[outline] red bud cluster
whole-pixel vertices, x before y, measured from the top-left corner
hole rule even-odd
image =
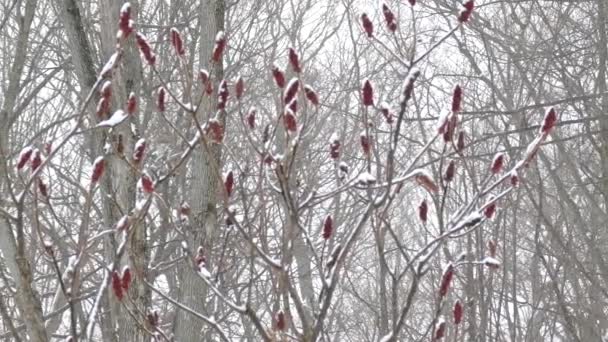
[[[160,112],[164,112],[166,109],[166,91],[164,87],[160,87],[157,94],[157,107]]]
[[[286,107],[283,119],[285,127],[288,131],[292,132],[296,132],[297,130],[297,121],[295,116],[292,110]]]
[[[369,80],[365,80],[361,91],[362,97],[362,101],[364,106],[373,106],[374,102],[373,98],[374,98],[373,90],[373,86]]]
[[[236,82],[235,87],[235,93],[237,100],[240,100],[242,97],[244,93],[244,89],[245,87],[244,82],[241,76],[239,76]]]
[[[454,266],[450,262],[447,266],[443,273],[439,291],[440,297],[445,297],[447,294],[453,278],[455,270]]]
[[[391,10],[385,3],[382,4],[382,9],[383,13],[386,23],[387,27],[391,32],[395,32],[397,28],[397,23],[396,18],[394,14]]]
[[[284,88],[286,84],[286,80],[285,77],[284,72],[279,66],[275,65],[273,65],[272,71],[272,75],[275,82],[280,89]]]
[[[230,197],[232,193],[234,186],[234,176],[232,171],[229,171],[225,179],[224,184],[226,193],[228,197]]]
[[[256,115],[257,111],[255,107],[251,107],[248,112],[245,119],[246,119],[247,125],[248,125],[250,129],[254,129],[256,124]]]
[[[140,181],[140,185],[144,193],[149,194],[153,193],[155,190],[154,183],[152,179],[145,173],[141,175]]]
[[[93,170],[91,178],[91,182],[94,183],[92,184],[97,183],[102,176],[104,172],[105,166],[105,162],[103,157],[98,157],[94,162],[93,166]]]
[[[289,48],[288,51],[288,57],[290,64],[292,68],[295,73],[300,73],[302,72],[302,68],[299,56],[297,52],[296,52],[294,48]]]
[[[324,223],[322,235],[323,239],[327,240],[331,237],[333,230],[333,221],[331,215],[328,215],[325,220]]]
[[[469,20],[474,8],[474,1],[472,0],[468,0],[463,4],[463,8],[460,12],[458,19],[460,23],[464,23],[468,21]]]
[[[223,31],[219,31],[216,36],[214,48],[212,54],[212,60],[217,63],[220,62],[221,58],[226,46],[226,40],[225,35]]]
[[[305,85],[304,87],[304,91],[307,98],[313,105],[317,106],[319,105],[319,101],[318,96],[314,89],[309,85]]]
[[[137,108],[137,100],[134,92],[130,93],[127,103],[127,113],[131,115],[133,115],[135,112]]]
[[[17,166],[17,170],[21,170],[29,161],[31,157],[33,152],[33,148],[29,146],[23,149],[20,153],[18,159]]]
[[[451,160],[446,170],[444,178],[446,182],[450,182],[453,180],[455,173],[456,168],[454,160]]]
[[[139,48],[145,59],[149,65],[154,65],[156,60],[156,58],[145,36],[138,32],[136,34],[136,41]]]
[[[423,200],[418,207],[418,215],[420,219],[423,223],[426,223],[428,218],[428,205],[426,200]]]
[[[279,311],[275,316],[274,322],[275,324],[276,330],[281,331],[287,330],[286,329],[286,324],[285,313],[284,315],[283,311]]]
[[[457,300],[454,305],[453,312],[454,323],[455,325],[459,325],[461,323],[463,316],[463,307],[460,301],[458,300]]]
[[[180,33],[177,29],[177,28],[174,27],[170,29],[171,43],[175,51],[178,56],[184,56],[185,54],[185,50],[182,38]]]
[[[216,119],[210,119],[207,125],[207,132],[210,136],[213,142],[217,143],[221,143],[223,141],[224,135],[224,128],[220,122]]]
[[[366,13],[363,13],[361,16],[362,25],[369,38],[372,38],[373,36],[373,30],[374,32],[373,24]]]
[[[494,157],[492,161],[491,167],[490,169],[493,174],[497,174],[501,172],[503,168],[504,164],[504,155],[503,153],[499,153],[494,156]]]

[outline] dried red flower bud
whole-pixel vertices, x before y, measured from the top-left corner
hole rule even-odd
[[[136,93],[131,92],[128,99],[127,104],[127,113],[131,115],[134,114],[137,108],[137,100],[135,94]]]
[[[288,103],[287,108],[293,112],[295,114],[297,113],[298,107],[298,103],[297,98],[296,96],[293,100]]]
[[[504,165],[504,154],[502,153],[497,153],[494,157],[492,161],[491,167],[490,169],[493,174],[497,174],[500,173]]]
[[[284,88],[286,83],[284,72],[280,67],[275,64],[272,69],[272,75],[275,82],[280,89]]]
[[[133,152],[133,160],[135,163],[139,163],[143,158],[146,146],[146,140],[142,138],[137,141],[134,147]]]
[[[241,76],[239,76],[235,85],[235,94],[237,99],[240,100],[242,97],[244,93],[244,82]]]
[[[557,120],[557,114],[554,108],[550,108],[546,113],[543,120],[543,123],[540,129],[540,133],[545,135],[550,133],[554,128],[556,124]]]
[[[180,32],[174,27],[173,26],[170,30],[171,42],[174,49],[178,56],[184,56],[185,52],[185,50],[182,38]]]
[[[452,102],[452,112],[455,113],[460,111],[461,110],[462,92],[460,85],[456,85],[453,91]]]
[[[297,130],[297,121],[295,116],[293,112],[288,107],[285,111],[284,116],[284,124],[286,129],[291,132],[296,132]]]
[[[279,311],[275,316],[275,323],[276,329],[280,331],[284,331],[286,328],[286,323],[285,316],[283,312],[284,311]]]
[[[362,25],[369,38],[372,38],[373,36],[373,30],[374,32],[373,24],[365,12],[361,16]]]
[[[453,159],[449,164],[446,170],[444,179],[445,179],[446,182],[450,182],[453,180],[455,173],[455,162]]]
[[[319,101],[318,96],[314,89],[310,86],[309,85],[305,85],[304,88],[305,94],[307,98],[313,105],[317,106],[319,105]]]
[[[122,276],[122,280],[121,285],[123,289],[125,292],[128,291],[132,278],[131,272],[129,267],[127,266],[126,265],[123,269]]]
[[[289,48],[288,51],[288,57],[290,64],[292,68],[295,73],[300,73],[302,72],[302,68],[299,57],[298,53],[296,52],[294,48]]]
[[[164,112],[166,108],[166,91],[164,87],[160,87],[157,94],[157,107],[160,112]]]
[[[333,221],[331,215],[328,215],[325,220],[324,223],[322,235],[323,239],[327,240],[331,237],[333,230]]]
[[[298,79],[296,78],[292,78],[286,87],[285,91],[284,92],[284,103],[289,104],[296,96],[298,92],[300,83]]]
[[[387,27],[391,32],[395,32],[397,28],[397,24],[395,15],[394,14],[391,10],[385,3],[382,4],[382,9],[383,13],[386,23]]]
[[[251,107],[248,112],[245,119],[250,129],[254,129],[255,128],[256,120],[256,115],[257,111],[255,107]]]
[[[463,131],[459,132],[456,148],[457,152],[462,152],[462,151],[465,147],[465,135]]]
[[[445,337],[446,325],[446,324],[445,320],[442,319],[437,322],[434,334],[434,340],[439,340]]]
[[[454,132],[455,132],[458,122],[458,117],[456,113],[453,113],[449,115],[449,116],[447,124],[445,131],[443,135],[444,142],[448,143],[448,142],[452,141]]]
[[[114,293],[118,300],[118,301],[122,301],[122,300],[124,296],[122,285],[122,279],[118,273],[119,272],[113,271],[112,276],[112,288]]]
[[[384,117],[387,123],[387,124],[391,125],[394,121],[393,117],[393,113],[392,113],[388,104],[386,103],[381,103],[380,106],[380,111]]]
[[[490,256],[494,257],[496,256],[497,248],[497,244],[495,240],[489,240],[488,243],[488,248]]]
[[[112,94],[112,85],[111,81],[106,80],[102,86],[100,92],[101,97],[106,99],[110,99]]]
[[[21,170],[29,161],[31,157],[34,150],[31,146],[28,146],[23,149],[20,153],[18,159],[17,166],[17,170]]]
[[[145,36],[138,32],[136,34],[136,41],[139,48],[144,57],[144,58],[149,65],[154,65],[156,60],[156,58]]]
[[[221,123],[216,119],[210,119],[207,125],[207,132],[210,133],[211,138],[213,142],[217,143],[221,143],[223,141],[224,135],[224,129]]]
[[[223,31],[219,31],[216,36],[214,48],[212,54],[212,60],[217,63],[220,62],[221,58],[226,46],[226,40],[225,35]]]
[[[423,223],[426,223],[428,218],[428,205],[426,200],[423,200],[418,207],[418,215],[420,219]]]
[[[373,97],[374,99],[373,88],[371,83],[369,80],[365,80],[362,89],[362,97],[363,105],[366,106],[373,106],[374,102]]]
[[[445,297],[447,294],[454,275],[455,270],[453,264],[449,263],[445,269],[443,273],[440,288],[440,292],[439,290],[440,297]]]
[[[487,205],[484,209],[484,216],[489,219],[491,219],[494,215],[496,211],[496,202],[493,201]]]
[[[228,102],[229,92],[227,82],[226,80],[222,80],[219,85],[218,94],[218,105],[217,103],[218,110],[223,110],[226,108],[227,100]]]
[[[45,197],[48,197],[48,190],[47,186],[42,179],[38,179],[38,189],[41,195]]]
[[[458,300],[457,300],[454,305],[453,312],[454,323],[455,325],[459,325],[461,323],[463,316],[463,307],[460,301]]]
[[[517,171],[516,172],[515,170],[511,172],[509,178],[510,176],[510,182],[511,186],[516,187],[518,187],[519,183],[519,177]]]
[[[32,154],[31,165],[31,172],[35,172],[41,164],[42,163],[42,159],[40,151],[38,149],[34,149]]]
[[[371,143],[370,139],[365,132],[362,132],[360,136],[360,143],[364,154],[369,155],[371,152]]]
[[[474,7],[474,2],[473,0],[469,0],[463,4],[463,8],[460,12],[458,19],[460,23],[464,23],[467,22],[472,14]]]
[[[140,185],[144,193],[149,194],[153,193],[155,190],[154,183],[152,179],[145,173],[141,175],[140,181]]]
[[[433,180],[430,174],[425,170],[418,170],[418,174],[415,177],[415,179],[418,184],[422,186],[430,192],[435,193],[439,191],[439,189],[435,182]]]
[[[228,197],[230,197],[232,193],[234,185],[234,176],[232,171],[229,171],[226,177],[224,182],[225,190],[227,194]]]
[[[110,102],[108,98],[102,97],[99,101],[96,108],[96,116],[101,119],[105,118],[110,108]]]
[[[131,6],[129,2],[125,2],[121,8],[119,18],[119,27],[120,31],[122,31],[125,40],[132,31],[132,25],[130,25],[131,13]]]

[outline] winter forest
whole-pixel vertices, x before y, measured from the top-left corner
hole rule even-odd
[[[364,342],[607,341],[608,335],[608,3],[604,0],[558,1],[512,0],[204,0],[182,1],[158,0],[0,0],[0,341],[142,342],[247,341]]]

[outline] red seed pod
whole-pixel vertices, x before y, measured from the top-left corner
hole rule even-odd
[[[373,106],[374,101],[373,98],[374,98],[373,89],[371,82],[369,80],[365,80],[362,89],[362,97],[363,105],[366,106]]]
[[[41,164],[42,163],[42,159],[40,151],[38,149],[34,149],[32,154],[31,165],[31,172],[35,172]]]
[[[128,291],[132,278],[131,272],[129,267],[127,266],[126,265],[123,269],[122,274],[122,280],[121,285],[123,289],[125,292]]]
[[[224,129],[221,123],[216,119],[210,119],[207,125],[207,130],[208,134],[210,134],[212,141],[216,143],[220,143],[223,141],[224,135]]]
[[[101,97],[109,100],[111,98],[112,92],[112,85],[111,81],[106,80],[102,86],[100,92]]]
[[[140,181],[140,185],[144,193],[149,194],[153,193],[155,190],[154,183],[152,179],[145,173],[141,175]]]
[[[38,189],[41,195],[45,197],[48,197],[48,190],[47,186],[42,179],[38,179]]]
[[[428,218],[428,205],[426,200],[423,200],[418,207],[418,215],[420,219],[423,223],[426,223]]]
[[[275,64],[272,68],[272,75],[275,82],[277,86],[281,89],[285,87],[286,83],[284,72],[280,67]]]
[[[519,179],[518,172],[515,170],[513,170],[510,174],[510,182],[511,186],[516,187],[520,186],[519,185]]]
[[[543,123],[540,129],[540,133],[546,135],[550,133],[554,128],[556,124],[557,120],[557,114],[554,108],[550,108],[546,113],[543,120]]]
[[[463,131],[459,132],[456,148],[457,152],[462,152],[462,151],[465,147],[465,135]]]
[[[328,215],[325,220],[324,223],[322,235],[323,239],[327,240],[331,237],[333,230],[333,221],[331,215]]]
[[[212,56],[212,60],[217,63],[220,62],[221,58],[226,46],[226,40],[225,35],[223,31],[219,31],[216,36],[214,50],[213,48]]]
[[[502,153],[497,153],[494,157],[492,161],[491,167],[490,169],[493,174],[497,174],[500,173],[504,165],[504,154]]]
[[[446,129],[443,135],[444,142],[448,143],[448,142],[452,141],[454,132],[455,132],[458,122],[458,117],[456,113],[451,113],[449,116],[447,124]]]
[[[438,186],[436,184],[433,180],[430,174],[425,170],[419,170],[417,175],[415,177],[416,182],[420,185],[424,187],[428,191],[433,193],[437,193],[439,190]]]
[[[137,108],[137,100],[135,94],[136,93],[131,92],[128,99],[127,104],[127,113],[131,115],[133,115],[135,112]]]
[[[460,23],[464,23],[467,22],[472,14],[474,7],[474,2],[473,0],[469,0],[463,4],[463,8],[460,12],[458,19]]]
[[[292,78],[286,87],[285,91],[284,92],[284,103],[289,104],[296,96],[298,92],[300,84],[299,80],[296,78]]]
[[[276,329],[280,331],[284,331],[286,329],[286,325],[285,314],[282,312],[284,311],[279,311],[275,316],[275,323]]]
[[[248,112],[245,119],[246,119],[247,125],[248,125],[250,129],[254,129],[256,124],[256,115],[257,111],[255,107],[251,107]]]
[[[416,4],[416,0],[409,0],[410,5],[413,6]]]
[[[290,102],[289,103],[286,108],[287,108],[293,112],[295,115],[297,112],[298,108],[298,104],[297,97],[296,97]]]
[[[316,92],[311,86],[307,85],[305,85],[304,88],[305,94],[309,102],[310,101],[313,105],[317,106],[319,105],[319,101],[318,96]]]
[[[440,297],[445,297],[447,294],[454,275],[454,268],[453,264],[449,263],[445,269],[443,273],[440,288],[440,292],[439,290]]]
[[[453,159],[449,164],[446,170],[444,179],[445,179],[446,182],[450,182],[453,180],[455,173],[455,162]]]
[[[296,132],[297,130],[297,121],[295,116],[293,112],[288,108],[285,110],[284,117],[284,124],[286,129],[291,132]]]
[[[227,194],[228,197],[230,197],[232,193],[234,186],[234,176],[232,171],[229,171],[226,177],[224,182],[225,190]]]
[[[21,170],[29,161],[31,157],[34,150],[31,146],[28,146],[23,149],[20,153],[18,159],[17,166],[17,170]]]
[[[496,202],[491,202],[491,203],[487,205],[484,209],[484,216],[489,219],[491,219],[494,215],[496,211]]]
[[[164,87],[160,87],[157,94],[157,107],[160,112],[164,112],[166,108],[166,91]]]
[[[112,277],[112,288],[114,293],[118,300],[118,302],[122,300],[124,295],[122,285],[122,280],[118,272],[114,271],[113,270]]]
[[[382,4],[382,9],[383,13],[386,23],[387,27],[391,32],[395,32],[397,28],[397,24],[395,15],[394,14],[391,10],[385,3]]]
[[[119,18],[119,28],[123,35],[125,39],[126,39],[133,30],[132,24],[130,23],[131,21],[131,6],[129,2],[125,2],[121,8]]]
[[[461,110],[462,92],[460,85],[456,85],[453,91],[452,102],[452,112],[455,113],[460,111]]]
[[[110,102],[108,98],[102,97],[99,101],[96,108],[96,116],[101,119],[105,118],[110,108]]]
[[[494,240],[489,240],[488,243],[488,247],[489,255],[493,257],[497,256],[496,255],[497,249],[497,242]]]
[[[366,13],[363,13],[361,16],[362,25],[369,38],[372,38],[373,36],[373,32],[374,30],[373,25]]]
[[[360,136],[360,143],[364,154],[369,155],[371,152],[371,142],[369,138],[366,134],[365,132],[362,132]]]
[[[459,325],[461,323],[463,316],[463,307],[460,301],[458,300],[457,300],[454,305],[453,312],[454,323],[455,325]]]
[[[244,82],[241,76],[239,76],[236,82],[235,87],[235,94],[237,99],[240,100],[242,97],[244,93]]]
[[[446,324],[445,320],[441,320],[437,322],[434,334],[434,340],[437,340],[435,341],[445,338]]]
[[[133,160],[135,163],[139,163],[143,158],[146,146],[146,142],[145,139],[139,139],[136,143],[133,150]]]
[[[145,59],[149,65],[154,65],[156,60],[156,58],[145,36],[138,32],[136,34],[136,41],[139,48]]]
[[[294,48],[289,48],[288,51],[288,57],[290,64],[292,68],[295,73],[300,73],[302,72],[302,68],[298,53],[296,52]]]
[[[174,27],[170,28],[171,43],[177,55],[182,56],[184,56],[185,52],[183,41],[180,32]]]

